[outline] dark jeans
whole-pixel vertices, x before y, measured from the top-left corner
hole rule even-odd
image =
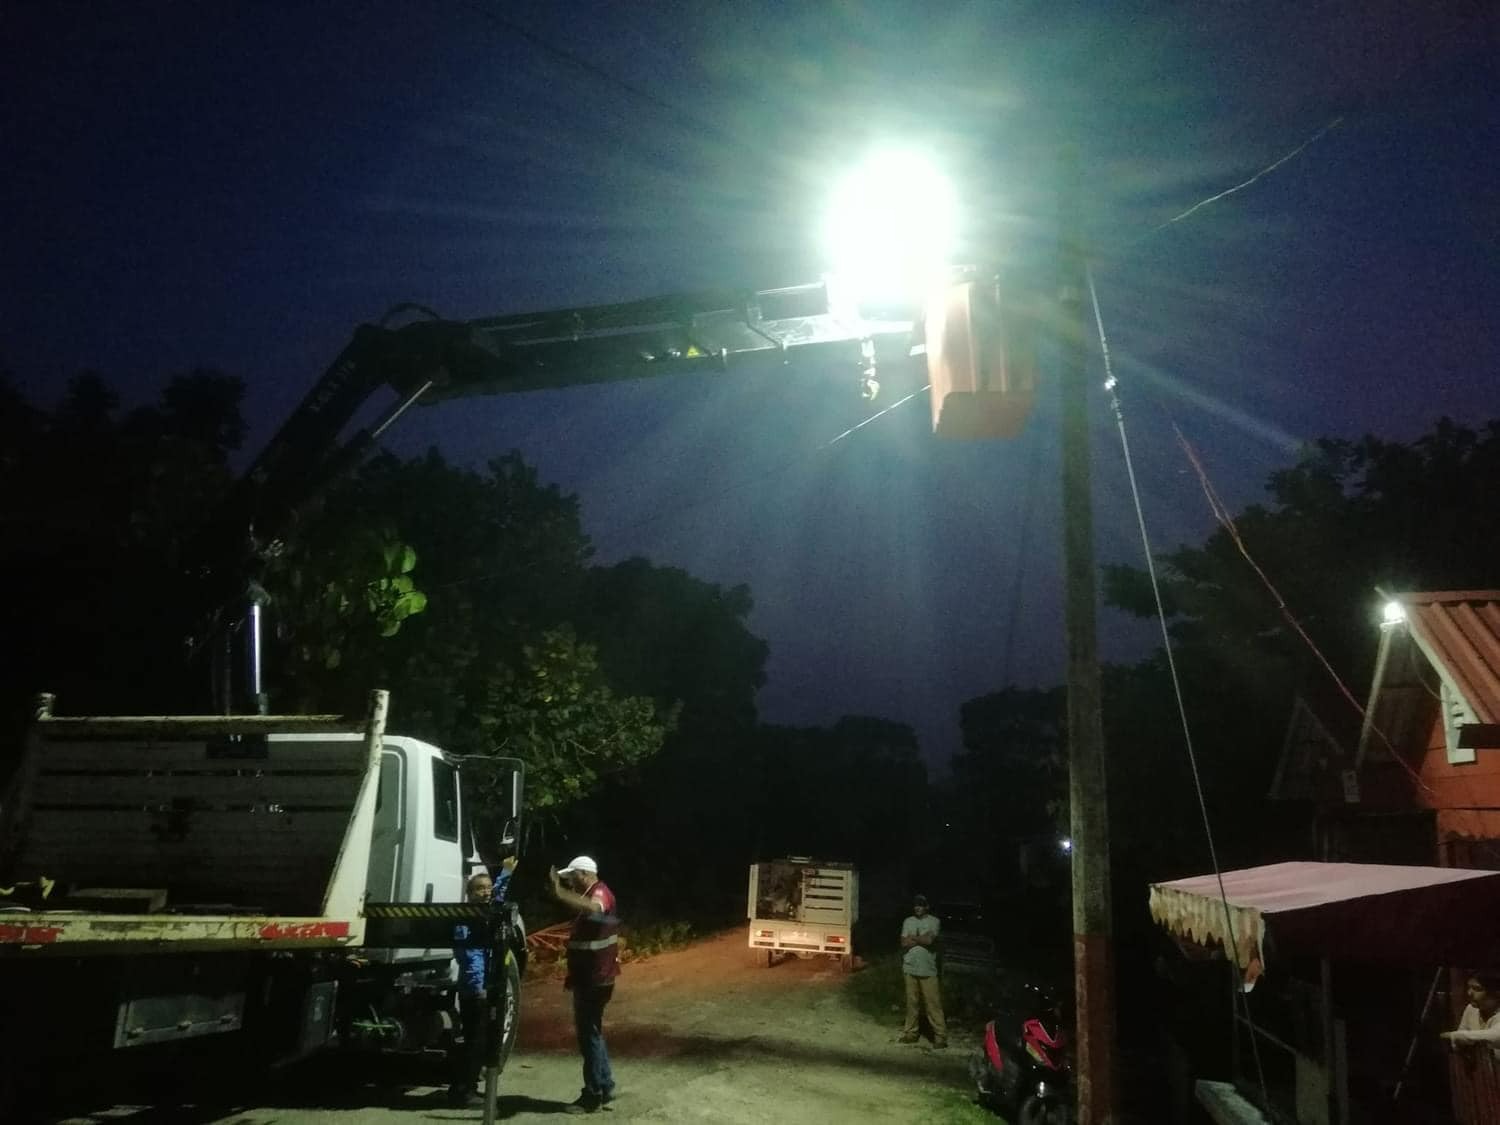
[[[485,1001],[483,996],[461,994],[458,998],[462,1041],[453,1043],[448,1060],[451,1068],[450,1088],[455,1094],[475,1092],[483,1068]]]
[[[613,984],[599,986],[575,985],[573,992],[574,1019],[578,1045],[583,1064],[583,1095],[587,1098],[607,1099],[612,1097],[615,1085],[602,1028],[603,1011],[613,994]]]

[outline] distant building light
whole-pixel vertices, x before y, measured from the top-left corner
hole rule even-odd
[[[1388,628],[1403,624],[1406,620],[1406,611],[1404,605],[1398,601],[1392,600],[1385,603],[1382,612],[1382,626]]]
[[[1060,843],[1061,850],[1065,853],[1070,853],[1072,849],[1072,842],[1070,838],[1063,838]]]

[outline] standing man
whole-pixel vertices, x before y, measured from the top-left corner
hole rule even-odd
[[[478,1080],[483,1069],[485,1000],[490,976],[490,952],[485,927],[461,922],[453,928],[453,954],[458,967],[457,989],[462,1040],[453,1044],[449,1060],[452,1071],[449,1089],[449,1101],[458,1108],[479,1105]],[[466,886],[466,898],[470,904],[489,905],[497,895],[503,900],[517,861],[513,857],[503,860],[498,880],[482,868],[471,873]]]
[[[918,1015],[924,1009],[932,1032],[934,1049],[943,1049],[948,1047],[935,951],[940,929],[939,919],[928,912],[928,903],[926,897],[918,893],[913,899],[913,913],[903,921],[901,936],[906,1005],[906,1020],[899,1042],[913,1043],[918,1041]]]
[[[602,1028],[602,1014],[612,995],[618,967],[618,920],[614,895],[599,878],[597,862],[587,855],[575,857],[563,870],[550,870],[552,895],[564,906],[576,912],[567,948],[567,976],[564,986],[572,991],[575,1027],[583,1068],[583,1087],[579,1098],[568,1106],[568,1113],[595,1113],[615,1097],[615,1085]]]

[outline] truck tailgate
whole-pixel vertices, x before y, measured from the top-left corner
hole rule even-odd
[[[365,724],[333,717],[201,716],[146,718],[53,718],[43,706],[7,808],[0,882],[51,887],[44,901],[0,898],[0,952],[56,950],[138,952],[157,949],[357,945],[363,935],[361,912],[376,805],[386,696],[376,691]]]

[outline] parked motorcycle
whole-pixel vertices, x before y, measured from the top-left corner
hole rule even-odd
[[[1062,1025],[1061,1009],[1056,1000],[1040,988],[1029,985],[1017,1032],[1014,1022],[999,1016],[986,1024],[982,1046],[970,1058],[970,1072],[976,1087],[976,1099],[1004,1116],[1015,1125],[1073,1125],[1075,1118],[1072,1073],[1066,1052],[1067,1035]]]

